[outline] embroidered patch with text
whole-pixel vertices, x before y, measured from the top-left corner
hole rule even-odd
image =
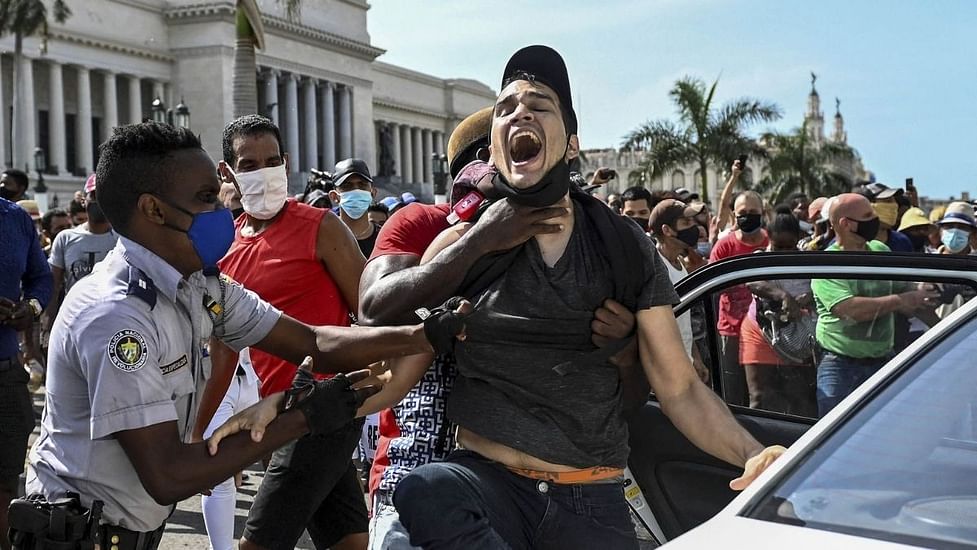
[[[125,372],[133,372],[139,370],[145,365],[147,357],[147,345],[145,339],[138,331],[126,329],[116,333],[110,340],[107,349],[110,360],[115,367]]]

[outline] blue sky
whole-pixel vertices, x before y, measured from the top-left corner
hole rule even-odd
[[[445,78],[462,77],[480,80],[497,91],[499,76],[510,54],[526,44],[543,43],[557,48],[568,62],[583,148],[619,146],[622,136],[644,120],[675,116],[667,93],[673,82],[686,74],[709,80],[720,78],[717,94],[720,101],[746,96],[775,101],[785,116],[771,128],[785,130],[801,125],[812,71],[818,74],[817,86],[829,132],[834,114],[834,98],[839,96],[850,142],[879,181],[899,186],[911,175],[922,195],[945,198],[966,191],[977,194],[977,1],[854,1],[602,0],[519,1],[457,0],[453,2],[409,0],[373,0],[368,19],[372,43],[389,51],[379,59]]]

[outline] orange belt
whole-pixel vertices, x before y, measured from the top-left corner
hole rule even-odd
[[[528,478],[560,484],[570,484],[589,483],[615,479],[616,478],[623,477],[624,469],[599,466],[589,468],[576,470],[556,472],[552,472],[510,467],[506,467],[514,473]]]

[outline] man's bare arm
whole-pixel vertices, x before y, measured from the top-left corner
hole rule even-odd
[[[49,332],[53,326],[56,316],[60,309],[62,298],[62,293],[64,286],[64,278],[65,270],[56,266],[51,266],[53,282],[51,298],[44,313],[45,320],[43,326]]]
[[[254,347],[299,365],[307,355],[312,357],[315,372],[324,373],[348,372],[366,368],[373,363],[385,359],[429,352],[433,350],[425,336],[423,325],[416,325],[393,327],[350,327],[328,326],[313,327],[300,322],[284,314],[266,337]]]
[[[698,448],[729,463],[744,467],[744,473],[729,484],[732,489],[740,490],[746,487],[787,449],[780,446],[764,447],[735,420],[728,408],[712,390],[700,381],[684,348],[671,307],[659,306],[638,312],[639,350],[643,367],[664,412],[678,429]]]
[[[468,271],[479,258],[491,252],[510,249],[539,234],[560,232],[561,226],[545,223],[549,219],[565,215],[567,209],[554,207],[537,209],[510,204],[507,200],[500,200],[487,209],[478,223],[460,239],[444,249],[429,263],[418,265],[420,259],[415,256],[385,256],[375,259],[368,264],[361,281],[362,297],[359,320],[363,325],[402,324],[412,322],[414,310],[420,307],[435,307],[456,294]],[[413,267],[403,268],[413,262]]]
[[[324,265],[332,278],[336,283],[344,299],[352,312],[357,312],[359,307],[359,283],[363,270],[366,261],[352,233],[338,216],[326,213],[319,227],[316,245],[316,256]]]
[[[935,305],[939,295],[937,291],[926,288],[919,289],[897,294],[878,297],[865,297],[855,296],[838,303],[832,308],[832,312],[839,318],[860,322],[870,321],[882,315],[897,312],[914,315],[916,311],[926,307]]]
[[[209,455],[206,442],[187,444],[181,443],[176,422],[167,422],[137,429],[118,432],[115,436],[133,465],[143,485],[152,498],[161,505],[169,505],[211,488],[288,442],[305,434],[308,430],[305,418],[300,411],[292,411],[280,415],[269,424],[261,442],[254,442],[248,432],[237,433],[226,438],[221,443],[220,452],[214,456]],[[282,393],[266,399],[282,399]]]
[[[407,394],[421,379],[430,366],[434,357],[433,354],[421,354],[388,360],[389,376],[378,393],[368,398],[356,413],[357,417],[369,415],[391,407],[400,402]]]

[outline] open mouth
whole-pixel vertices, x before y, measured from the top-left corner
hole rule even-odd
[[[529,131],[520,131],[513,136],[510,140],[510,156],[513,162],[519,164],[528,162],[538,156],[542,149],[542,144],[539,138],[533,133]]]

